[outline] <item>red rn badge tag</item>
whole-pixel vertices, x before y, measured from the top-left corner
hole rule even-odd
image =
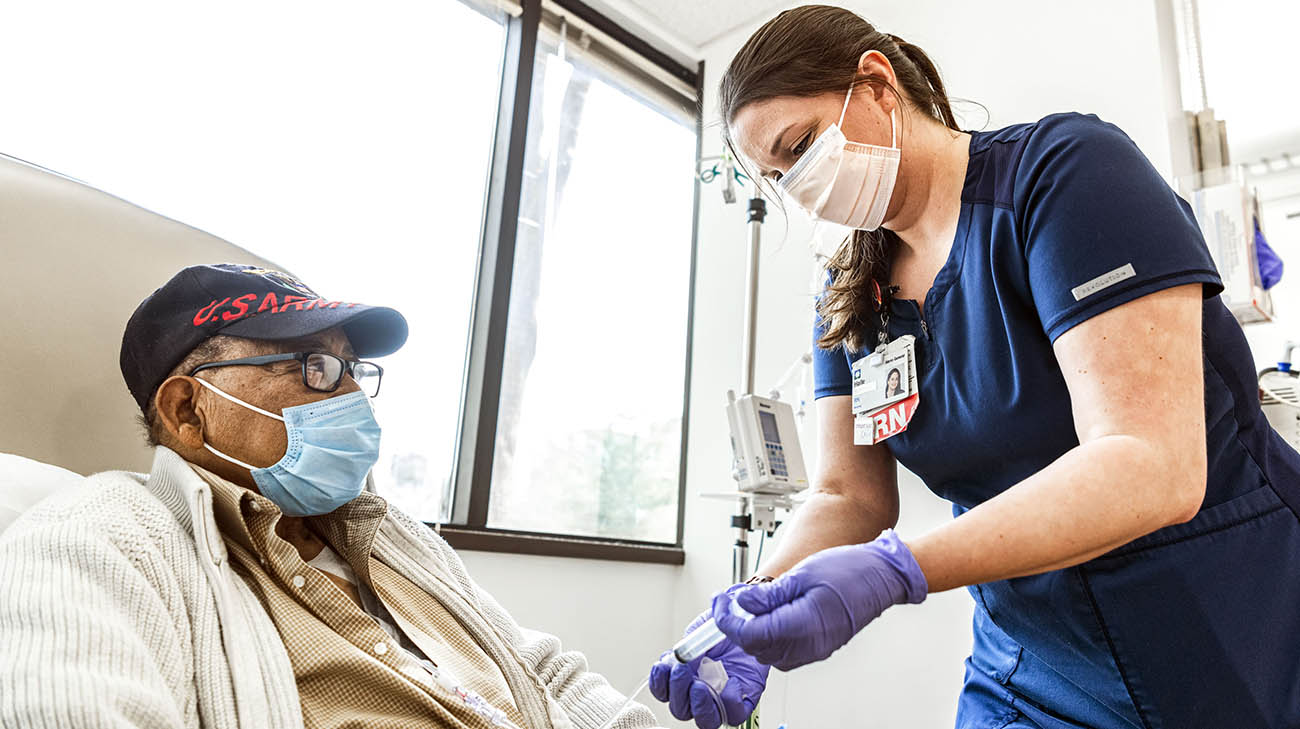
[[[919,394],[913,394],[905,399],[874,413],[860,415],[855,418],[855,445],[873,445],[906,430],[914,414],[919,402]]]

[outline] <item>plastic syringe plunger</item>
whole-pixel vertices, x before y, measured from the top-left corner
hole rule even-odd
[[[714,647],[726,639],[726,635],[718,628],[713,618],[710,618],[689,633],[673,646],[672,653],[675,659],[682,663],[688,663],[703,656]],[[745,610],[733,599],[730,604],[730,612],[734,615],[747,619],[753,619],[754,615]]]

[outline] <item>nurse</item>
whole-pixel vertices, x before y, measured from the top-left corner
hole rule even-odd
[[[815,218],[858,229],[831,258],[814,325],[821,468],[811,494],[754,580],[718,595],[697,622],[712,616],[729,638],[700,662],[652,668],[651,691],[677,716],[706,729],[741,722],[753,710],[771,665],[787,670],[825,659],[892,605],[922,602],[928,594],[967,586],[975,602],[974,637],[955,722],[962,729],[1297,727],[1300,719],[1300,457],[1269,427],[1259,408],[1252,358],[1240,328],[1221,302],[1219,277],[1192,214],[1123,131],[1093,116],[1068,113],[988,132],[959,131],[934,64],[919,48],[878,30],[846,9],[810,5],[784,12],[756,32],[736,55],[719,86],[726,140],[752,168]],[[855,417],[851,397],[857,372],[883,344],[886,360],[906,351],[915,369],[915,397],[899,422]],[[953,504],[954,520],[925,534],[897,535],[899,462]],[[756,617],[735,617],[732,600]]]

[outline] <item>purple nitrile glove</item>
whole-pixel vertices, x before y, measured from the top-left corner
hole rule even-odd
[[[687,664],[678,663],[669,650],[651,667],[649,685],[651,693],[657,700],[668,703],[670,712],[676,718],[683,721],[693,718],[700,729],[716,729],[724,723],[730,726],[740,725],[752,713],[764,689],[770,668],[760,663],[729,640],[724,640],[700,658]],[[693,630],[709,618],[711,614],[707,611],[697,617],[687,628],[684,634]],[[728,592],[746,587],[746,585],[734,585]]]
[[[1257,220],[1254,227],[1254,238],[1262,289],[1270,289],[1280,281],[1283,273],[1283,262],[1266,240]]]
[[[774,581],[714,596],[712,618],[730,639],[761,662],[787,671],[828,657],[886,609],[894,604],[923,602],[928,592],[927,581],[910,551],[889,528],[871,543],[830,548],[809,556]],[[732,613],[729,601],[733,600],[755,616],[747,620]]]

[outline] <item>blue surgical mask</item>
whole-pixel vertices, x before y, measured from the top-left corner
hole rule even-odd
[[[284,409],[280,415],[258,408],[220,390],[204,380],[196,378],[205,387],[224,398],[251,410],[285,423],[288,444],[284,456],[274,465],[264,468],[254,467],[227,455],[204,443],[204,447],[216,456],[249,470],[261,494],[276,504],[285,515],[299,517],[326,514],[353,500],[361,493],[368,473],[378,459],[381,430],[374,416],[372,405],[364,392],[357,392]]]

